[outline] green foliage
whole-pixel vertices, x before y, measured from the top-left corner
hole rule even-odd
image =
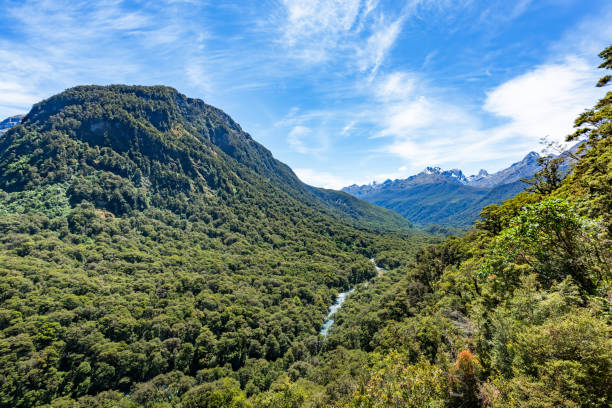
[[[246,399],[246,395],[241,390],[238,382],[230,378],[223,378],[214,382],[201,385],[193,388],[186,392],[182,399],[181,407],[186,408],[245,408],[250,406]]]
[[[373,355],[378,361],[367,383],[362,386],[346,404],[342,404],[343,407],[375,408],[394,407],[421,408],[441,408],[445,406],[446,393],[448,385],[447,377],[441,369],[425,361],[420,361],[415,364],[407,364],[404,360],[402,355],[394,352],[384,356]]]
[[[603,230],[599,222],[590,220],[579,215],[570,203],[559,199],[547,199],[538,203],[526,206],[520,214],[510,221],[510,227],[501,231],[491,247],[490,254],[484,263],[480,272],[484,277],[501,280],[500,284],[508,288],[516,287],[521,275],[528,273],[535,272],[542,283],[548,287],[555,281],[560,281],[569,275],[585,289],[591,291],[602,284],[610,282],[612,260],[607,249],[609,243],[601,239]]]
[[[533,326],[518,334],[512,346],[516,355],[513,368],[516,375],[511,384],[510,399],[527,401],[530,406],[550,406],[563,401],[579,402],[581,407],[599,407],[607,405],[612,399],[612,341],[610,329],[605,322],[585,310],[572,310],[573,313],[550,319],[540,326]]]
[[[20,214],[28,212],[42,215],[51,218],[67,215],[70,210],[70,204],[66,193],[67,187],[61,184],[56,184],[19,192],[7,193],[0,189],[0,216],[6,217],[12,214]]]
[[[536,194],[532,194],[525,192],[523,192],[508,200],[499,205],[494,204],[484,207],[480,215],[480,219],[475,224],[477,228],[490,232],[492,235],[496,235],[509,226],[512,219],[516,217],[525,205],[536,203],[540,200],[540,196]]]
[[[308,399],[321,398],[320,394],[321,392],[320,387],[313,383],[305,380],[300,380],[297,382],[292,382],[289,378],[285,377],[276,381],[268,392],[257,395],[253,401],[253,406],[264,408],[298,408],[303,407]]]

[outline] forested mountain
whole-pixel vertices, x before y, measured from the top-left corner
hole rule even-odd
[[[232,195],[239,179],[249,182],[254,173],[262,188],[268,182],[296,199],[330,214],[338,215],[362,225],[386,229],[404,229],[410,224],[394,213],[354,200],[349,203],[339,194],[337,199],[320,200],[314,190],[303,184],[286,165],[273,158],[270,152],[250,137],[225,113],[199,100],[190,99],[167,87],[138,87],[112,86],[108,87],[77,87],[35,105],[16,132],[6,135],[0,142],[0,169],[3,173],[0,185],[5,191],[20,191],[33,186],[66,183],[68,196],[73,204],[83,199],[97,202],[97,206],[119,214],[155,206],[182,212],[186,209],[176,207],[177,194],[184,194],[186,198],[194,194],[211,195],[211,191],[217,190]],[[368,224],[367,216],[377,221]],[[19,166],[28,166],[26,173]],[[19,165],[14,163],[18,154]]]
[[[467,177],[458,169],[444,171],[437,167],[428,167],[423,172],[405,179],[388,180],[383,183],[359,186],[355,185],[343,188],[344,191],[358,198],[395,211],[411,222],[423,226],[434,224],[456,227],[468,227],[477,219],[481,209],[490,204],[498,204],[522,191],[527,185],[520,180],[533,176],[540,166],[537,160],[541,157],[535,152],[531,152],[520,161],[501,171],[491,174],[482,169],[477,175]]]
[[[318,331],[337,292],[377,274],[369,258],[404,248],[408,239],[412,250],[430,238],[408,228],[410,224],[398,215],[338,192],[316,189],[302,184],[288,167],[276,160],[222,111],[167,87],[87,86],[74,88],[36,104],[21,123],[0,136],[0,403],[1,407],[68,406],[82,396],[87,406],[102,401],[109,407],[129,393],[132,404],[199,406],[193,399],[217,388],[237,393],[238,400],[264,392],[293,365],[317,354],[322,344]],[[403,231],[404,235],[384,235],[379,232],[389,229]]]

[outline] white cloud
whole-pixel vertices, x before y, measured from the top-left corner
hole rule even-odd
[[[431,126],[436,119],[433,105],[424,95],[415,100],[410,100],[389,105],[386,109],[385,116],[383,120],[384,129],[380,132],[379,136],[396,136],[405,137],[416,130],[425,128]]]
[[[563,141],[566,135],[572,132],[574,120],[580,112],[594,104],[603,94],[603,90],[593,87],[599,75],[593,64],[571,55],[560,62],[540,65],[491,89],[480,109],[471,109],[444,100],[433,90],[421,87],[407,94],[404,99],[387,101],[381,105],[378,137],[391,137],[391,142],[382,146],[380,152],[394,155],[407,160],[411,169],[417,171],[426,165],[459,166],[468,172],[477,170],[476,165],[485,161],[511,162],[531,150],[539,150],[540,139],[547,136],[554,140]],[[485,114],[493,114],[499,124],[487,125],[481,118]],[[392,84],[400,82],[390,77],[387,82]]]
[[[415,90],[416,77],[404,72],[393,72],[386,75],[373,86],[375,95],[380,99],[384,101],[404,100],[412,94]]]
[[[2,45],[0,43],[0,61],[3,61],[3,68],[0,72],[0,117],[4,118],[6,116],[14,114],[27,112],[33,104],[41,100],[44,95],[36,85],[40,78],[50,74],[51,70],[50,65],[36,58],[16,52],[12,52],[1,49]]]
[[[408,14],[422,1],[420,0],[409,2],[409,6],[395,15],[385,13],[377,0],[283,0],[286,13],[280,26],[282,33],[282,43],[292,56],[311,64],[326,62],[332,59],[344,60],[348,67],[373,74],[378,70],[396,41]]]
[[[353,183],[353,179],[344,178],[327,172],[322,172],[307,168],[296,168],[294,171],[298,177],[305,183],[313,186],[331,189],[340,189]]]
[[[318,154],[324,152],[328,147],[329,143],[327,137],[320,133],[315,132],[310,128],[302,125],[298,125],[293,127],[288,136],[287,141],[294,151],[303,154]]]
[[[327,60],[329,51],[341,45],[345,37],[351,35],[351,29],[356,23],[362,0],[282,0],[286,10],[286,20],[282,26],[284,43],[302,59],[313,63]]]
[[[517,0],[510,14],[510,18],[514,18],[518,17],[524,13],[532,2],[534,1],[532,0]]]
[[[285,28],[285,35],[290,44],[294,44],[300,41],[325,36],[331,41],[336,39],[334,35],[340,33],[349,31],[354,25],[358,15],[362,0],[282,0],[287,10],[287,25]]]
[[[189,79],[190,83],[205,92],[205,94],[212,93],[213,88],[213,84],[211,78],[205,70],[206,62],[203,58],[196,58],[191,59],[186,62],[184,67],[186,76]]]
[[[13,82],[0,81],[0,108],[3,113],[2,117],[14,114],[26,113],[33,104],[41,99],[41,96],[31,89],[26,88],[17,83]]]
[[[593,68],[593,64],[571,55],[562,62],[538,66],[528,72],[502,84],[488,93],[483,109],[496,115],[509,119],[507,123],[493,129],[492,136],[496,139],[508,139],[514,137],[525,138],[533,140],[547,136],[558,141],[563,141],[572,130],[574,120],[580,112],[592,105],[604,93],[594,86],[600,74]]]
[[[390,50],[395,43],[405,20],[405,15],[401,15],[391,23],[386,22],[384,17],[380,17],[373,32],[366,42],[363,48],[359,47],[357,55],[358,59],[358,66],[360,70],[365,71],[369,70],[373,75],[378,70]]]
[[[356,122],[357,121],[351,120],[347,125],[343,127],[340,133],[342,135],[346,135],[354,126]]]

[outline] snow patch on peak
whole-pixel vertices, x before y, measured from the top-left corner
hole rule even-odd
[[[468,181],[461,170],[456,168],[443,172],[442,174],[455,180],[465,185]]]
[[[441,168],[439,167],[426,167],[426,168],[423,172],[426,174],[440,174],[441,172]]]

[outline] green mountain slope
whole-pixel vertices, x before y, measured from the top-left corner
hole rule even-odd
[[[36,105],[15,131],[8,134],[0,141],[0,170],[3,174],[0,185],[5,191],[18,191],[36,186],[68,182],[68,196],[73,204],[84,198],[114,213],[120,214],[153,206],[159,206],[181,212],[195,210],[187,208],[179,209],[169,198],[181,193],[187,197],[204,193],[212,200],[227,199],[236,193],[236,188],[242,181],[262,187],[268,183],[287,194],[322,211],[345,217],[362,226],[397,229],[409,228],[409,224],[399,217],[390,217],[386,211],[377,209],[354,199],[351,204],[338,206],[322,201],[296,177],[289,167],[275,159],[269,151],[256,142],[223,112],[198,100],[189,98],[168,87],[91,86],[74,88]],[[375,219],[384,219],[388,225],[367,222]],[[371,214],[371,219],[359,218],[358,213]],[[108,188],[95,191],[100,183]]]
[[[392,231],[404,231],[412,225],[396,212],[377,206],[356,198],[345,192],[321,188],[309,187],[310,191],[320,200],[337,211],[340,216],[349,216],[355,226],[366,227]]]
[[[462,218],[457,215],[466,212],[470,213],[476,202],[480,202],[487,194],[488,190],[463,185],[458,183],[448,182],[440,182],[433,184],[421,184],[403,188],[399,194],[395,191],[382,191],[366,196],[368,201],[395,211],[415,223],[425,225],[433,223],[445,225],[466,227],[472,223],[474,219]]]
[[[337,292],[376,275],[369,258],[411,243],[413,249],[430,239],[423,234],[409,231],[407,222],[389,212],[334,192],[323,192],[302,184],[295,175],[219,110],[165,87],[91,86],[74,88],[35,105],[23,122],[0,136],[0,407],[67,406],[82,398],[83,404],[115,406],[129,394],[128,405],[165,406],[184,403],[213,389],[235,391],[236,402],[266,390],[293,366],[319,353],[321,342],[318,331]],[[405,235],[388,235],[372,232],[377,229],[403,230]]]

